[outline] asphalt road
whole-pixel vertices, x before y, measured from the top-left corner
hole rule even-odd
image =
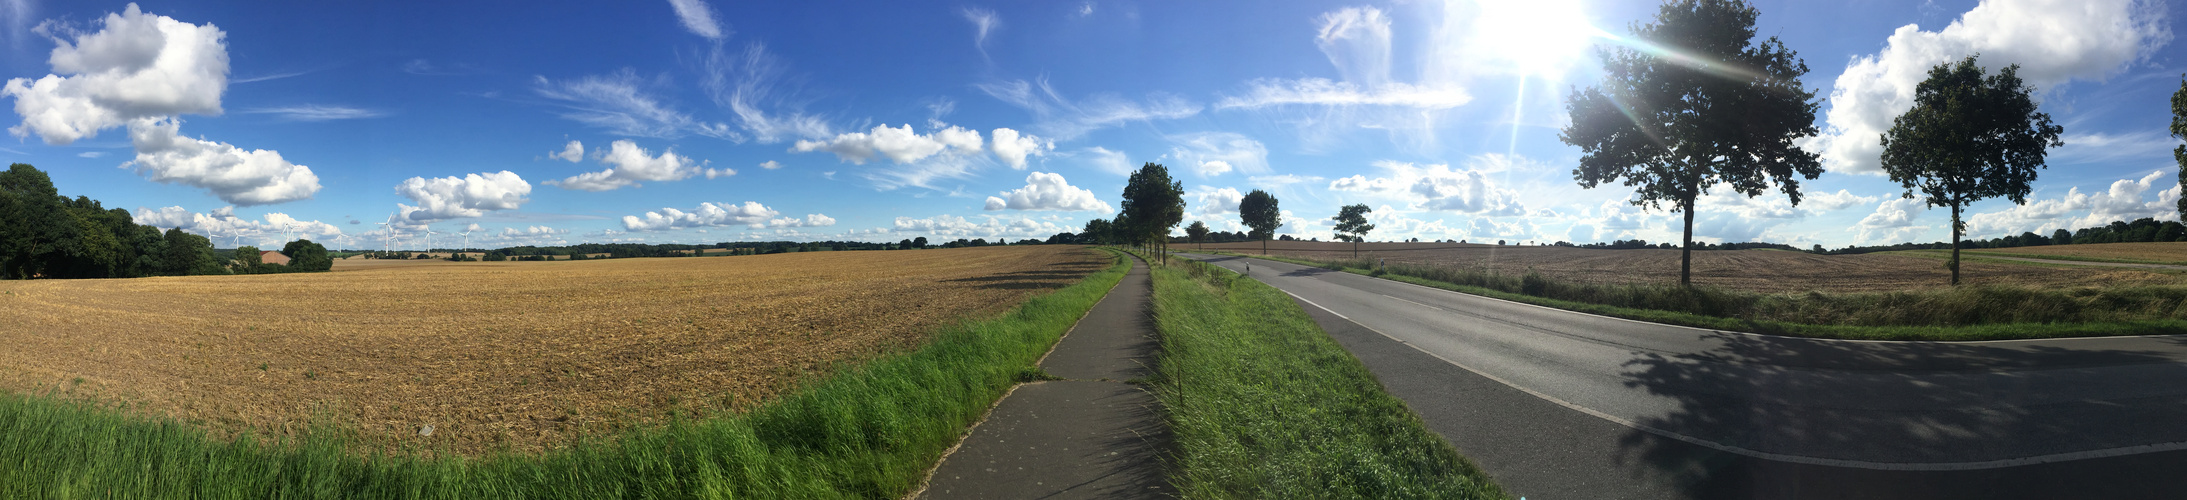
[[[2187,413],[2187,338],[2131,337],[1952,343],[1847,341],[1785,338],[1661,325],[1569,312],[1273,261],[1186,254],[1251,276],[1288,292],[1430,425],[1517,495],[1541,498],[2179,498],[2187,495]]]

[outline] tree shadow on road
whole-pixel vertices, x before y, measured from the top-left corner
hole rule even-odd
[[[2187,385],[2187,366],[2168,347],[2187,344],[2187,339],[2091,339],[2071,348],[2039,343],[1844,342],[1713,332],[1699,337],[1717,347],[1688,355],[1640,352],[1624,364],[1626,385],[1673,402],[1668,413],[1634,419],[1637,425],[1729,447],[1790,456],[1890,464],[1994,461],[2187,440],[2187,398],[2170,389],[2138,389],[2117,383],[2124,376],[2136,384]],[[2071,497],[2094,492],[2078,478],[2031,477],[2056,471],[2028,466],[1951,471],[1884,470],[1895,466],[1802,463],[1716,449],[1634,429],[1619,441],[1619,461],[1636,462],[1693,498],[1988,498],[2025,496],[2046,484]]]

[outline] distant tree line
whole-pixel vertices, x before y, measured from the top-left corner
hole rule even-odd
[[[99,201],[80,196],[72,199],[59,195],[49,176],[31,165],[16,163],[0,174],[0,279],[60,278],[64,279],[223,274],[231,272],[216,255],[209,238],[174,229],[163,231],[153,226],[136,224],[127,210],[104,208]]]

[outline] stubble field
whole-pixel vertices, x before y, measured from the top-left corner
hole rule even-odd
[[[1693,282],[1733,290],[1768,293],[1803,292],[1865,292],[1948,288],[1950,275],[1941,258],[1900,254],[1824,255],[1778,250],[1693,251]],[[1390,261],[1489,269],[1515,275],[1532,270],[1559,281],[1595,284],[1675,284],[1678,278],[1681,251],[1673,249],[1607,250],[1544,246],[1509,246],[1443,243],[1366,243],[1359,245],[1361,258],[1386,258]],[[1968,284],[2055,287],[2179,284],[2185,282],[2179,274],[2135,269],[2051,266],[1976,260],[1962,264],[1962,280]],[[1351,243],[1268,241],[1270,254],[1315,259],[1347,259],[1353,256]],[[1259,255],[1260,242],[1207,244],[1207,249]],[[2072,248],[2088,251],[2117,244],[2038,248]],[[1191,251],[1200,245],[1176,244],[1173,249]]]
[[[1040,246],[924,251],[820,252],[741,257],[362,266],[336,273],[0,283],[0,371],[0,389],[39,393],[57,391],[202,424],[216,432],[296,433],[315,422],[349,428],[382,447],[442,448],[469,454],[501,449],[527,451],[553,447],[573,437],[688,414],[743,408],[781,392],[811,374],[918,344],[940,324],[1005,310],[1033,295],[1068,285],[1108,264],[1104,255],[1078,247]]]
[[[2187,264],[2187,242],[2136,242],[2099,244],[2044,246],[1971,250],[1978,253],[1992,253],[2034,258],[2059,257],[2095,259],[2174,265]]]

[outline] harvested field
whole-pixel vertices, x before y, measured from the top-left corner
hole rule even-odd
[[[1950,275],[1941,258],[1894,254],[1822,255],[1778,250],[1693,251],[1693,282],[1733,290],[1771,293],[1816,291],[1851,292],[1948,288]],[[1606,250],[1543,246],[1508,246],[1442,243],[1367,243],[1360,245],[1360,258],[1386,258],[1390,261],[1484,268],[1518,275],[1531,269],[1553,279],[1576,283],[1613,284],[1669,284],[1678,281],[1680,250]],[[1995,261],[1968,261],[1963,266],[1962,280],[1967,284],[2054,287],[2187,284],[2182,275],[2144,270],[2100,268],[2066,268]],[[1271,254],[1318,259],[1343,259],[1352,257],[1351,243],[1270,241],[1268,247]],[[1259,254],[1260,243],[1207,244],[1206,249]],[[1181,244],[1172,247],[1180,251],[1192,251],[1197,245]]]
[[[672,413],[739,409],[791,387],[804,376],[918,344],[941,323],[1003,311],[1033,295],[1063,287],[1109,264],[1105,255],[1078,247],[1040,246],[921,251],[820,252],[741,257],[632,259],[570,262],[425,262],[313,274],[0,282],[0,346],[0,388],[31,393],[59,389],[203,424],[218,432],[296,433],[316,418],[350,428],[382,447],[441,448],[464,453],[549,448],[574,436],[664,419]]]
[[[2137,242],[2133,243],[2112,243],[1963,250],[1962,252],[1989,253],[2037,258],[2050,257],[2071,257],[2160,264],[2187,265],[2187,242]]]

